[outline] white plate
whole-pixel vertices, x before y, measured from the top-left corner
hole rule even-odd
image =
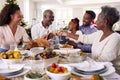
[[[57,52],[61,54],[74,53],[81,51],[80,49],[62,49],[58,50],[52,50],[56,52]]]
[[[24,69],[22,73],[11,76],[6,77],[8,78],[13,78],[24,75],[31,69],[25,68]]]
[[[108,70],[104,73],[100,74],[102,76],[107,76],[115,72],[115,68],[113,66],[109,66],[108,68],[107,66]],[[72,69],[72,73],[79,76],[92,76],[90,75],[85,75],[78,73],[73,70]]]
[[[9,69],[7,65],[4,64],[0,66],[0,72],[1,74],[4,73],[2,74],[7,73],[5,74],[9,73],[7,74],[21,70],[24,66],[24,64],[13,64],[9,65]]]
[[[90,63],[87,61],[82,62],[84,63],[80,63],[82,64],[76,67],[78,70],[91,72],[94,71],[100,70],[104,68],[104,65],[96,63]]]

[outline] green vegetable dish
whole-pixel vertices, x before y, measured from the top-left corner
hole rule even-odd
[[[40,78],[44,76],[44,74],[41,74],[37,72],[31,72],[27,74],[26,77],[33,79]]]

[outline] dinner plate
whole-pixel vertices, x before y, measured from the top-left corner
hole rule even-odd
[[[28,72],[29,72],[30,69],[29,69],[25,67],[24,69],[23,67],[23,71],[21,73],[9,76],[6,77],[8,78],[12,78],[15,77],[13,78],[24,75]]]
[[[115,72],[115,68],[112,66],[108,66],[110,67],[106,66],[107,68],[107,71],[106,71],[102,73],[99,74],[102,76],[107,76]],[[85,74],[76,72],[73,68],[72,73],[79,76],[90,76],[92,74]]]
[[[75,67],[73,68],[75,72],[86,75],[101,74],[107,71],[108,70],[106,66],[103,67],[103,68],[93,71],[88,71],[80,70]]]
[[[80,71],[83,72],[96,72],[106,69],[106,66],[102,64],[98,64],[97,62],[93,62],[83,61],[85,62],[81,63],[82,64],[76,67],[75,68]]]
[[[23,73],[23,70],[24,64],[15,64],[9,65],[9,68],[8,66],[4,64],[5,65],[0,66],[0,74],[2,74],[6,76],[10,76],[21,73],[22,71]]]

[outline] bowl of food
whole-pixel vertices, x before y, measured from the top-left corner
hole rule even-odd
[[[101,76],[102,75],[96,74],[94,74],[87,79],[92,80],[107,80]]]
[[[37,72],[31,72],[27,73],[24,77],[24,80],[44,80],[44,74],[41,74]]]
[[[71,67],[66,65],[60,64],[59,65],[54,63],[53,64],[47,67],[46,70],[45,70],[47,75],[53,80],[68,80],[71,74],[71,70],[72,71]]]
[[[14,63],[18,63],[22,62],[23,58],[22,53],[21,55],[20,51],[17,51],[11,50],[7,52],[3,52],[0,54],[0,58],[1,58],[3,62],[11,64],[12,63],[13,64]]]
[[[49,65],[53,63],[57,63],[59,59],[59,54],[55,52],[45,52],[47,51],[44,52],[39,54],[42,58],[44,65],[45,68]]]

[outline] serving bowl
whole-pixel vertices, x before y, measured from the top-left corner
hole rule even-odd
[[[68,78],[69,78],[71,74],[71,70],[72,70],[70,66],[65,65],[61,64],[60,64],[57,66],[63,67],[67,69],[67,72],[63,73],[54,73],[49,71],[50,66],[47,67],[45,71],[46,71],[46,74],[53,80],[68,80]]]
[[[40,57],[43,61],[45,69],[48,65],[49,65],[53,63],[57,63],[59,58],[59,54],[56,52],[51,51],[53,50],[47,50],[43,52],[36,55],[36,57]]]
[[[2,52],[0,55],[1,60],[5,63],[11,64],[15,63],[19,63],[22,62],[23,58],[23,56],[20,51],[19,51],[10,50],[6,52]]]
[[[22,59],[0,59],[6,64],[17,64],[22,62],[24,60]]]
[[[44,80],[44,75],[40,74],[41,73],[32,72],[31,73],[27,73],[24,77],[24,80]]]

